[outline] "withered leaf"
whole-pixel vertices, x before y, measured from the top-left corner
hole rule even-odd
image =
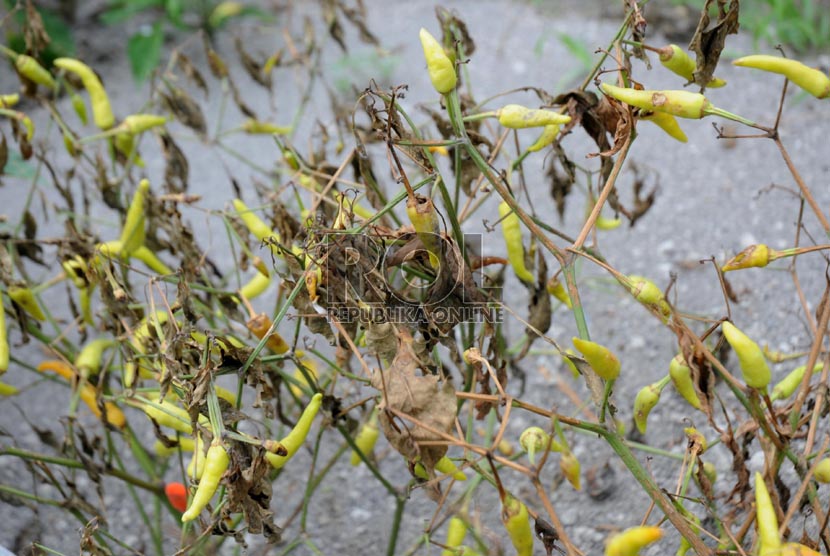
[[[5,166],[8,160],[8,150],[7,141],[4,134],[0,133],[0,176],[3,175]]]
[[[737,33],[739,29],[739,20],[740,0],[729,0],[729,5],[727,10],[727,0],[717,0],[717,8],[718,14],[717,21],[710,29],[710,21],[709,10],[714,0],[706,0],[701,12],[701,16],[695,33],[688,48],[696,53],[696,68],[693,74],[694,82],[702,88],[706,86],[712,78],[717,66],[721,53],[724,48],[727,35]]]
[[[208,61],[209,68],[212,74],[215,78],[220,80],[228,77],[228,72],[227,65],[225,62],[212,47],[207,34],[203,35],[203,44],[206,57]]]
[[[380,43],[376,36],[369,30],[365,20],[366,18],[366,10],[362,0],[358,0],[353,8],[347,7],[343,1],[339,2],[339,6],[346,18],[358,29],[361,40],[365,43],[378,46]]]
[[[417,376],[416,371],[420,365],[413,348],[413,339],[407,330],[401,329],[398,338],[399,344],[397,353],[391,366],[385,370],[376,370],[372,378],[372,385],[383,393],[379,406],[379,422],[386,438],[396,450],[411,461],[420,461],[430,475],[433,471],[435,463],[446,454],[447,446],[418,446],[419,441],[442,440],[440,436],[430,430],[450,434],[456,417],[456,398],[452,384],[436,375]],[[396,414],[404,414],[421,424],[416,423]]]
[[[460,19],[456,13],[439,6],[436,9],[436,16],[441,25],[442,33],[442,42],[445,48],[454,50],[454,43],[456,38],[461,42],[463,54],[470,57],[475,51],[476,47],[475,43],[469,33],[467,26],[464,21]]]
[[[201,73],[187,56],[180,52],[176,52],[176,63],[179,68],[186,77],[207,96],[208,92],[207,84]]]
[[[262,70],[262,64],[253,58],[245,49],[240,38],[236,37],[234,40],[234,45],[243,67],[248,75],[257,83],[270,91],[272,87],[272,83],[270,77],[265,75]]]
[[[24,30],[24,40],[27,51],[36,55],[46,48],[50,44],[51,40],[46,31],[40,13],[36,10],[32,0],[27,0],[26,5],[26,16]]]
[[[560,218],[564,218],[564,213],[566,206],[566,200],[572,189],[576,178],[576,166],[567,156],[564,150],[558,142],[554,142],[553,147],[554,158],[546,173],[551,181],[550,191],[556,205],[557,212]]]
[[[169,95],[161,93],[161,97],[167,107],[180,122],[186,126],[194,130],[200,137],[205,138],[207,134],[207,128],[204,116],[198,103],[183,90],[177,87],[172,87]]]
[[[246,116],[253,119],[258,119],[257,115],[244,101],[234,81],[229,78],[228,81],[231,90],[232,96],[234,102],[242,113]]]
[[[166,191],[173,193],[182,193],[188,189],[189,164],[183,152],[170,135],[165,130],[158,134],[161,143],[165,162],[164,185]]]
[[[342,51],[347,52],[348,50],[345,43],[343,29],[337,17],[335,0],[323,0],[323,18],[327,26],[329,34],[335,41],[341,49]]]

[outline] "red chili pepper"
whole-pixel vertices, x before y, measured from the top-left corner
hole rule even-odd
[[[179,482],[166,483],[164,490],[168,500],[173,507],[180,512],[184,512],[187,508],[187,502],[188,494],[186,486]]]

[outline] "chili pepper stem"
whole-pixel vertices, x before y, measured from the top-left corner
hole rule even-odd
[[[468,115],[462,117],[462,121],[466,122],[477,121],[498,116],[496,111],[487,111],[489,112],[484,112],[473,114]]]
[[[703,109],[704,115],[712,115],[717,116],[749,126],[758,129],[766,131],[770,131],[768,128],[757,123],[725,110],[712,105],[710,105]]]

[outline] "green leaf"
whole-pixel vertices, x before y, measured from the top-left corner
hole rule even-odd
[[[160,22],[156,22],[153,26],[151,32],[146,34],[141,32],[137,33],[130,37],[127,46],[127,52],[134,80],[138,83],[142,83],[149,77],[152,72],[159,64],[163,39],[162,27]]]
[[[590,69],[593,62],[593,56],[591,52],[584,42],[565,33],[559,33],[558,37],[560,41],[566,48],[581,64],[583,68]]]

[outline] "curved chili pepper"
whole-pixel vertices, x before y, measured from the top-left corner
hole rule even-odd
[[[222,443],[218,438],[214,438],[207,452],[204,471],[190,505],[182,516],[182,522],[190,521],[196,518],[207,505],[215,494],[221,479],[230,464],[230,458]]]
[[[145,200],[150,190],[150,185],[148,179],[142,179],[137,188],[130,205],[127,214],[120,238],[122,255],[128,257],[144,244],[146,229]]]
[[[522,241],[521,225],[518,217],[506,202],[502,201],[499,205],[498,209],[501,220],[502,231],[506,246],[509,262],[516,275],[521,281],[531,284],[535,282],[534,275],[526,268],[524,258],[524,249]]]
[[[669,367],[669,375],[677,391],[690,405],[696,409],[701,409],[701,402],[694,387],[691,373],[691,369],[687,364],[682,354],[679,354],[671,360]]]
[[[581,490],[581,467],[580,463],[574,454],[569,449],[565,449],[562,453],[560,460],[560,469],[565,477],[575,490]]]
[[[75,359],[74,364],[82,376],[86,377],[98,374],[100,370],[102,357],[105,350],[115,345],[116,341],[108,338],[99,338],[90,341],[83,347]]]
[[[774,401],[777,400],[785,399],[791,396],[801,384],[806,370],[806,365],[802,365],[794,369],[773,387],[770,398]],[[813,374],[820,373],[823,369],[824,365],[818,362],[813,369]]]
[[[531,152],[536,152],[553,143],[560,132],[560,124],[550,124],[545,126],[542,132],[535,142],[530,146],[526,149]]]
[[[257,272],[249,281],[240,288],[239,293],[245,298],[249,300],[254,299],[266,291],[271,282],[271,277]]]
[[[272,321],[266,314],[262,313],[251,318],[246,324],[247,328],[260,340],[267,337],[266,346],[272,351],[277,354],[281,354],[285,353],[289,350],[289,346],[277,331],[271,331]]]
[[[150,114],[133,114],[125,117],[118,127],[128,134],[133,135],[138,135],[150,129],[164,125],[168,121],[168,117]]]
[[[682,143],[686,143],[688,139],[674,116],[664,112],[655,111],[639,115],[639,119],[655,124],[671,137]]]
[[[35,320],[42,321],[46,320],[46,317],[41,308],[40,308],[32,290],[26,287],[18,286],[12,286],[8,288],[7,293],[14,302]]]
[[[115,120],[107,94],[100,80],[92,69],[81,61],[71,58],[58,58],[53,61],[54,66],[76,74],[81,80],[90,97],[90,101],[93,113],[93,119],[96,125],[101,129],[106,130],[114,126]]]
[[[54,79],[50,73],[32,57],[24,54],[18,54],[15,59],[15,66],[20,74],[31,81],[39,85],[42,85],[50,89],[54,89],[56,85]]]
[[[363,455],[367,457],[371,456],[375,445],[379,437],[379,429],[377,425],[377,417],[376,410],[373,410],[368,421],[362,426],[354,440],[355,444]],[[357,451],[352,450],[350,461],[352,466],[357,466],[363,461]]]
[[[312,423],[319,410],[322,403],[322,394],[316,393],[312,398],[310,402],[303,412],[295,427],[291,430],[287,436],[280,441],[287,451],[286,455],[282,456],[268,452],[264,456],[275,469],[281,469],[296,453],[302,445],[306,438],[310,429]]]
[[[15,93],[14,94],[0,95],[0,108],[10,108],[14,106],[19,102],[20,98],[19,94]]]
[[[634,413],[633,418],[636,426],[641,434],[646,434],[648,416],[653,408],[659,403],[660,397],[663,389],[671,378],[668,376],[659,381],[646,386],[641,389],[636,396],[633,409]]]
[[[551,277],[546,284],[546,288],[549,294],[550,294],[565,305],[569,309],[573,308],[572,302],[566,289],[560,281],[554,277]]]
[[[754,68],[783,75],[792,82],[812,95],[820,99],[830,97],[830,78],[821,71],[807,66],[799,61],[768,55],[751,55],[732,61],[737,66]]]
[[[243,122],[241,129],[248,134],[274,134],[283,135],[291,133],[293,128],[290,126],[279,126],[275,124],[267,122],[263,122],[249,118]]]

